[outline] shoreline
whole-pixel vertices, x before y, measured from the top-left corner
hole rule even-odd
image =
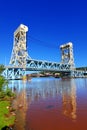
[[[0,130],[4,130],[8,128],[13,129],[15,122],[15,116],[16,118],[15,110],[12,106],[12,103],[14,99],[14,97],[7,97],[9,98],[6,97],[4,98],[0,98],[0,119],[1,117],[0,122]]]

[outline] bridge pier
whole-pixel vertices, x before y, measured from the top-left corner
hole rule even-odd
[[[83,71],[76,70],[72,70],[68,72],[61,72],[60,76],[61,74],[61,77],[66,78],[83,78],[87,77],[87,72]]]
[[[82,77],[80,78],[86,77],[85,74],[85,72],[83,71],[76,70],[72,70],[71,73],[71,77],[75,78],[79,78]]]

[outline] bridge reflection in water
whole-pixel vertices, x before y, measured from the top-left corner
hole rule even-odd
[[[28,82],[28,81],[22,82],[24,81],[11,81],[10,85],[12,86],[12,82],[14,82],[13,85],[12,89],[17,93],[17,99],[18,100],[14,101],[14,106],[18,108],[17,113],[17,120],[15,128],[17,130],[21,129],[22,130],[59,130],[57,129],[66,130],[81,130],[86,127],[87,128],[85,121],[85,119],[82,124],[83,125],[79,124],[81,121],[81,116],[78,115],[78,111],[76,111],[80,109],[77,106],[78,97],[80,98],[79,92],[77,95],[76,88],[77,88],[76,79],[64,79],[46,78],[35,78]],[[83,112],[84,111],[80,111],[82,115]],[[16,89],[13,89],[15,85]],[[87,109],[87,105],[86,103],[86,108],[84,109]],[[83,110],[83,106],[81,106],[82,108]],[[87,112],[85,111],[86,113],[84,114],[87,114]],[[87,117],[84,118],[87,119]]]

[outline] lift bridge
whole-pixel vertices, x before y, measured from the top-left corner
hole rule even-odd
[[[84,73],[86,72],[82,71],[77,71],[75,68],[74,62],[73,49],[73,44],[70,42],[60,46],[61,54],[62,55],[61,62],[57,63],[59,62],[54,62],[38,60],[33,59],[28,55],[27,46],[26,41],[27,43],[26,35],[28,31],[28,27],[22,24],[16,29],[16,31],[14,33],[14,40],[12,52],[10,62],[8,66],[5,66],[5,71],[4,69],[3,75],[4,75],[6,79],[18,79],[22,78],[22,76],[26,75],[26,72],[29,71],[49,71],[47,72],[51,71],[55,72],[62,73],[62,75],[70,77],[84,77]]]

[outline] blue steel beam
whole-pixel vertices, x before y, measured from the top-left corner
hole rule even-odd
[[[41,70],[55,71],[70,71],[71,67],[71,65],[69,64],[60,63],[54,62],[45,61],[37,60],[31,59],[33,60],[28,60],[27,62],[26,69],[29,70],[36,70],[43,71]]]

